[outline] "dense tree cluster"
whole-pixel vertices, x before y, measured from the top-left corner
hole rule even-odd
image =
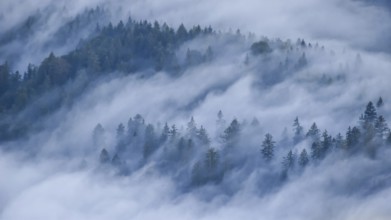
[[[220,130],[216,137],[211,137],[203,126],[197,126],[195,119],[192,117],[185,128],[178,129],[175,124],[170,125],[165,122],[164,126],[147,124],[141,115],[137,115],[129,120],[126,128],[122,123],[118,125],[115,146],[104,146],[104,130],[101,124],[97,125],[93,132],[93,142],[100,152],[100,163],[115,167],[120,173],[125,174],[139,169],[147,164],[154,164],[158,171],[171,176],[187,186],[197,186],[210,183],[219,184],[227,174],[243,167],[249,167],[245,165],[251,161],[259,161],[251,168],[257,170],[257,166],[270,167],[271,172],[275,172],[272,167],[277,167],[281,174],[278,180],[282,182],[290,175],[298,175],[309,165],[316,166],[331,154],[349,157],[356,155],[366,155],[370,158],[376,159],[376,154],[382,147],[391,147],[391,133],[383,116],[377,114],[377,110],[370,101],[360,119],[360,125],[348,128],[345,136],[338,134],[333,138],[325,129],[322,133],[315,122],[311,125],[306,135],[303,135],[303,129],[298,118],[294,118],[293,129],[293,134],[290,141],[275,141],[272,135],[268,133],[258,143],[258,152],[251,152],[251,148],[244,148],[248,143],[248,134],[254,135],[260,132],[259,123],[239,123],[236,118],[228,125],[223,124],[224,120],[222,110],[217,113],[216,127],[225,126],[225,129]]]
[[[28,105],[33,109],[34,117],[44,116],[76,98],[87,86],[101,77],[105,77],[116,72],[131,74],[139,70],[152,69],[152,74],[157,71],[163,70],[174,76],[186,67],[210,60],[214,56],[211,46],[205,51],[189,50],[185,62],[180,63],[176,56],[177,49],[185,42],[199,36],[215,34],[210,27],[204,28],[196,26],[188,30],[182,25],[176,30],[167,25],[156,22],[152,23],[145,21],[134,21],[130,17],[126,23],[121,21],[115,26],[110,23],[105,27],[96,26],[95,34],[90,39],[81,41],[76,49],[63,56],[56,56],[53,52],[38,66],[30,64],[23,74],[18,71],[13,72],[7,62],[0,65],[0,140],[19,136],[26,132],[28,122],[11,126],[7,118],[21,111]],[[78,16],[62,27],[56,35],[55,39],[67,36],[65,33],[76,31],[89,24],[98,16],[103,13],[100,8],[93,10],[86,11],[84,15]],[[33,20],[24,24],[33,29],[38,18],[30,18]],[[38,98],[50,92],[44,103],[36,103]],[[67,84],[73,84],[72,89],[66,88]],[[16,30],[9,35],[15,36]],[[8,38],[3,37],[5,44]]]

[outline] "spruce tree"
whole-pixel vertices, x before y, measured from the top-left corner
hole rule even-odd
[[[214,171],[217,167],[219,156],[217,151],[213,148],[209,148],[206,154],[205,159],[205,164],[208,170],[210,171]]]
[[[223,138],[225,142],[229,144],[233,144],[238,138],[240,134],[240,126],[238,121],[236,120],[238,119],[234,119],[229,126],[229,127],[224,130]]]
[[[330,149],[332,145],[332,137],[329,135],[328,134],[327,130],[325,130],[322,135],[321,148],[321,157],[325,157],[328,152]]]
[[[378,102],[377,100],[376,106],[377,108],[381,108],[384,104],[382,97],[379,97]]]
[[[296,117],[293,124],[293,130],[294,134],[293,139],[294,144],[296,144],[300,142],[303,138],[303,128],[300,124],[298,117]]]
[[[283,158],[283,166],[285,170],[289,170],[294,168],[295,164],[295,159],[296,159],[294,154],[293,154],[292,150],[290,150],[287,155],[287,156]]]
[[[195,136],[197,133],[197,126],[193,117],[191,117],[191,119],[187,124],[187,132],[189,136]]]
[[[317,160],[321,158],[322,153],[321,146],[319,142],[313,142],[311,146],[311,156],[313,160]]]
[[[274,155],[275,141],[273,141],[273,139],[272,135],[268,133],[268,134],[265,135],[265,138],[263,142],[262,143],[262,147],[261,152],[264,159],[268,162],[269,162],[273,159]]]
[[[320,139],[320,131],[317,126],[315,122],[314,122],[309,130],[306,135],[306,137],[310,138],[313,140],[311,141],[318,142]]]
[[[389,132],[390,128],[389,130],[387,123],[385,119],[381,114],[377,119],[375,123],[375,130],[377,135],[380,139],[384,139]]]
[[[102,151],[101,151],[99,159],[100,163],[104,164],[110,161],[110,157],[108,151],[106,149],[102,149]]]
[[[197,134],[197,136],[201,143],[206,146],[209,146],[210,142],[210,139],[205,128],[202,126],[201,126]]]
[[[167,123],[168,122],[166,122],[163,128],[162,133],[160,138],[161,142],[165,142],[168,138],[170,134],[170,129]]]
[[[300,154],[299,158],[299,162],[298,162],[301,167],[303,167],[307,166],[307,165],[309,162],[308,154],[306,150],[307,149],[303,149],[301,153]]]
[[[364,124],[364,128],[367,124],[373,124],[377,118],[377,113],[375,108],[372,102],[369,102],[366,107],[365,111],[361,118]]]

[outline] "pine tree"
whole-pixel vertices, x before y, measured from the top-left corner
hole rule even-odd
[[[385,119],[381,114],[377,119],[375,123],[375,130],[377,135],[380,139],[384,139],[389,132],[390,129],[389,129]]]
[[[366,107],[366,109],[364,113],[360,118],[363,123],[363,126],[365,129],[367,125],[368,127],[368,124],[373,124],[377,118],[377,113],[375,108],[372,102],[369,102]]]
[[[165,142],[168,138],[170,134],[170,129],[167,123],[168,122],[166,122],[163,128],[160,140],[162,141],[160,142]]]
[[[117,128],[116,132],[117,142],[116,151],[121,152],[125,150],[125,128],[123,124],[121,123],[120,123]]]
[[[252,120],[250,125],[255,128],[259,127],[260,125],[260,124],[259,120],[255,117],[254,116],[253,120]]]
[[[179,134],[178,129],[177,129],[175,124],[174,123],[171,127],[171,130],[169,131],[169,135],[173,141],[174,140],[175,140],[178,135],[179,137]]]
[[[128,137],[136,136],[134,134],[135,131],[134,130],[134,125],[132,117],[130,117],[127,123],[127,133]]]
[[[115,154],[111,161],[111,163],[115,166],[120,166],[121,165],[121,161],[118,155],[119,154]]]
[[[325,130],[322,135],[321,148],[321,157],[325,157],[327,153],[330,149],[332,145],[332,137],[329,135],[328,134],[327,130]]]
[[[239,137],[240,133],[240,126],[237,120],[238,119],[234,119],[231,123],[229,127],[224,130],[223,138],[226,143],[231,144],[236,141]]]
[[[300,57],[296,65],[296,68],[299,69],[300,69],[306,66],[308,63],[305,52],[304,51],[301,57]]]
[[[213,148],[209,148],[206,154],[205,160],[205,164],[208,170],[210,171],[214,171],[217,167],[219,156],[217,151]]]
[[[347,132],[346,135],[346,144],[348,149],[352,149],[351,148],[356,146],[359,142],[361,137],[361,133],[359,129],[356,127],[352,127],[354,128],[349,127]]]
[[[295,156],[292,151],[293,150],[290,150],[287,155],[287,156],[283,158],[283,166],[285,170],[293,169],[295,165]]]
[[[313,142],[311,146],[311,156],[313,160],[317,160],[321,158],[322,150],[321,152],[321,147],[319,143],[320,142]]]
[[[179,40],[183,41],[187,40],[188,36],[188,33],[184,25],[182,23],[178,28],[177,32],[176,33]]]
[[[307,165],[309,162],[308,154],[306,150],[307,149],[303,149],[301,153],[300,152],[299,161],[299,165],[302,167],[308,166]]]
[[[156,137],[153,125],[152,124],[148,124],[145,130],[145,141],[143,149],[143,154],[145,160],[147,158],[155,151],[156,147]]]
[[[202,126],[201,126],[197,134],[197,136],[200,141],[203,145],[208,146],[210,145],[210,139],[205,128]]]
[[[108,151],[106,149],[102,149],[101,153],[100,154],[100,158],[99,156],[100,163],[104,164],[110,161],[110,157]]]
[[[202,166],[200,162],[196,162],[193,166],[192,171],[192,182],[194,185],[198,185],[202,184],[203,180],[203,177]]]
[[[268,133],[268,134],[265,135],[265,138],[263,142],[262,143],[262,147],[261,152],[264,159],[268,162],[269,162],[273,159],[274,155],[275,141],[273,141],[273,139],[272,135]]]
[[[307,133],[306,136],[307,137],[312,139],[312,141],[317,142],[319,141],[320,137],[320,131],[317,127],[316,123],[313,123],[311,127]]]
[[[125,129],[124,125],[121,123],[120,123],[117,128],[116,133],[117,139],[118,141],[122,141],[124,137]]]
[[[212,61],[214,56],[214,54],[211,46],[207,46],[209,47],[207,49],[204,58],[205,56],[205,61],[208,62]]]
[[[189,136],[195,136],[197,133],[197,126],[193,117],[191,117],[191,119],[187,124],[187,132]]]
[[[300,142],[303,138],[303,128],[300,124],[298,117],[296,117],[293,124],[293,129],[294,135],[293,140],[294,144],[296,144]]]
[[[217,119],[216,123],[218,128],[220,128],[224,127],[226,122],[225,122],[223,114],[221,110],[220,109],[217,115]]]
[[[377,108],[381,108],[384,104],[382,97],[379,97],[378,102],[377,100],[376,106]]]
[[[335,140],[334,144],[335,142],[335,148],[340,149],[342,149],[344,146],[345,142],[343,136],[342,137],[341,133],[338,133],[336,136]]]

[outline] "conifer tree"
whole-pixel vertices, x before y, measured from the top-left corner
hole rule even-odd
[[[294,134],[293,139],[294,144],[296,144],[300,142],[303,138],[303,128],[300,124],[298,117],[296,117],[293,124],[293,130]]]
[[[372,102],[369,102],[366,107],[364,114],[360,118],[363,123],[363,126],[365,129],[367,125],[368,127],[368,124],[373,124],[377,118],[377,113],[375,108]]]
[[[287,155],[287,156],[283,158],[283,166],[285,170],[289,170],[294,168],[295,164],[295,156],[292,151],[293,150],[290,150]]]
[[[197,134],[197,136],[201,143],[206,146],[209,146],[210,142],[210,139],[205,128],[202,126],[201,126]]]
[[[170,129],[167,123],[168,122],[166,122],[163,128],[160,140],[162,141],[160,142],[165,142],[168,138],[170,134]]]
[[[301,167],[303,167],[307,166],[307,165],[309,162],[308,154],[306,150],[307,149],[303,149],[301,153],[300,154],[299,158],[299,162],[298,162]]]
[[[361,133],[359,129],[356,127],[352,127],[354,128],[349,127],[346,134],[346,144],[348,149],[350,149],[355,146],[359,143],[361,137]]]
[[[328,136],[328,133],[326,129],[322,134],[321,149],[321,157],[325,157],[327,153],[330,149],[332,145],[332,138],[329,134]]]
[[[223,138],[225,142],[229,144],[233,144],[238,138],[240,134],[240,126],[238,121],[236,120],[238,119],[234,119],[229,126],[229,127],[224,130]]]
[[[261,152],[264,159],[268,162],[269,162],[273,159],[274,155],[275,141],[273,141],[273,139],[272,135],[268,133],[268,134],[265,135],[265,138],[263,142],[262,143],[262,147]]]
[[[375,123],[375,130],[377,135],[380,139],[384,139],[389,132],[390,128],[389,130],[387,123],[385,119],[381,114],[377,119]]]
[[[306,135],[306,137],[310,138],[313,140],[311,141],[318,142],[320,139],[320,131],[317,126],[315,122],[314,122],[309,130]]]
[[[214,171],[217,167],[219,156],[217,151],[213,148],[209,148],[206,154],[205,160],[205,164],[208,170],[210,171]]]
[[[191,117],[191,119],[187,124],[187,132],[189,136],[195,136],[197,133],[197,126],[193,117]]]
[[[317,160],[321,158],[322,153],[321,146],[319,142],[313,142],[311,146],[311,156],[313,160]]]
[[[378,102],[377,100],[376,106],[377,108],[381,108],[384,104],[382,97],[379,97]]]
[[[106,149],[102,149],[101,154],[100,152],[100,156],[99,160],[100,158],[100,163],[104,164],[110,161],[110,157],[108,151]]]

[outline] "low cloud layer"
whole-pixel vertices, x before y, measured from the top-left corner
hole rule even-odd
[[[303,37],[314,45],[319,42],[326,47],[304,49],[309,65],[269,85],[267,66],[276,66],[290,57],[295,63],[304,51],[274,52],[267,59],[261,56],[252,56],[250,50],[252,39],[236,41],[230,44],[220,39],[196,39],[182,46],[177,55],[183,58],[187,49],[205,49],[205,44],[218,45],[214,49],[216,60],[187,69],[181,77],[173,78],[162,72],[150,77],[141,77],[144,73],[101,80],[83,94],[72,108],[60,110],[42,122],[50,127],[26,140],[3,144],[4,149],[17,146],[36,149],[35,153],[1,150],[0,157],[0,187],[0,219],[196,219],[349,219],[388,219],[391,214],[387,206],[391,196],[391,178],[387,173],[391,165],[388,159],[391,153],[389,149],[383,150],[377,160],[359,156],[346,160],[334,155],[318,166],[312,166],[300,176],[294,176],[282,186],[274,188],[272,192],[259,192],[259,186],[267,182],[264,178],[265,167],[258,167],[241,179],[234,179],[242,176],[235,173],[231,177],[237,191],[231,195],[222,193],[213,184],[190,192],[179,191],[174,180],[157,172],[151,164],[127,176],[119,176],[111,170],[100,167],[98,161],[100,149],[92,148],[92,130],[97,123],[101,123],[108,132],[107,149],[114,148],[115,130],[119,123],[125,123],[130,117],[140,113],[151,123],[174,123],[183,127],[193,115],[198,124],[206,127],[211,134],[213,146],[220,146],[215,136],[217,111],[222,110],[228,123],[234,118],[250,121],[257,116],[264,131],[253,138],[260,144],[265,133],[269,132],[279,138],[285,127],[291,136],[291,126],[294,118],[298,115],[306,131],[314,121],[333,135],[346,131],[347,126],[357,124],[358,118],[368,101],[375,101],[382,95],[386,105],[378,112],[391,119],[390,109],[391,91],[389,85],[391,64],[389,55],[374,51],[378,50],[387,51],[385,38],[389,33],[389,15],[386,9],[356,1],[335,0],[327,1],[302,0],[291,3],[280,1],[246,1],[239,4],[221,0],[213,1],[154,1],[124,1],[111,3],[100,1],[79,1],[74,8],[67,3],[68,11],[63,21],[55,18],[47,25],[54,30],[66,20],[89,7],[100,5],[109,8],[113,22],[130,15],[137,19],[159,20],[177,26],[181,23],[188,25],[212,25],[215,29],[224,31],[241,29],[242,33],[254,32],[259,36],[263,35],[285,39]],[[21,7],[16,7],[20,2],[8,1],[2,2],[0,26],[6,30],[17,24],[41,7],[51,6],[52,1],[47,0],[38,5],[28,1]],[[20,62],[20,67],[31,61],[26,59],[32,54],[26,54]],[[52,10],[59,10],[66,2],[61,2]],[[36,35],[35,40],[45,41],[45,36]],[[324,83],[324,76],[332,79],[332,83]],[[372,181],[370,172],[374,172],[377,178]]]

